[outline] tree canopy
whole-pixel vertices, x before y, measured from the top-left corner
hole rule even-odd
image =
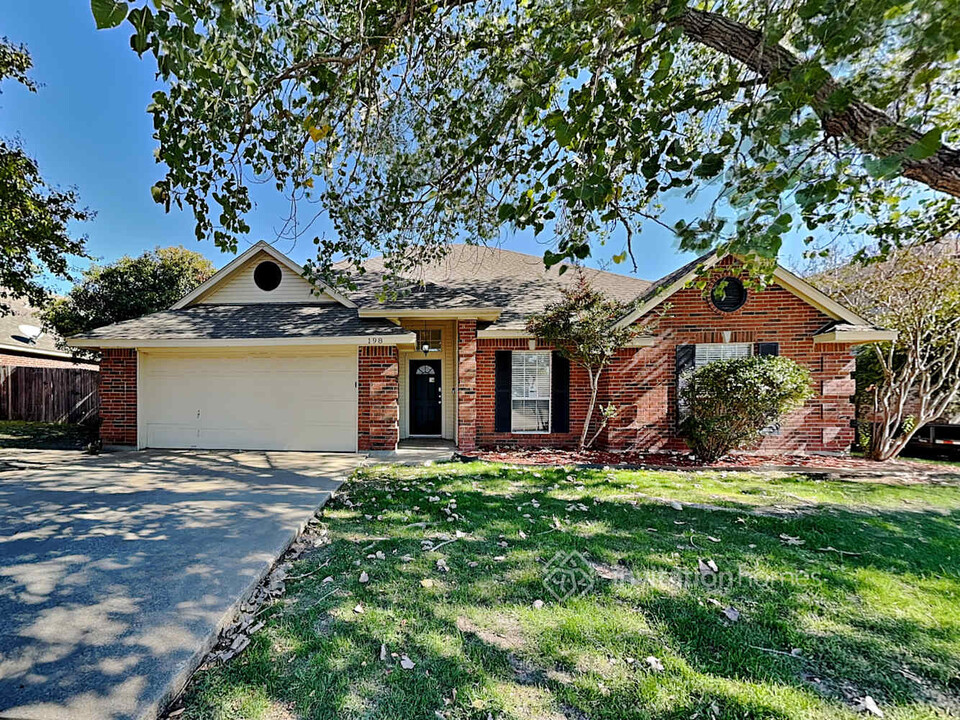
[[[154,59],[164,87],[150,105],[165,174],[152,188],[156,202],[192,209],[198,237],[232,250],[247,226],[253,184],[270,183],[294,202],[286,233],[309,234],[315,216],[328,212],[336,234],[314,238],[320,249],[311,269],[327,277],[338,252],[357,264],[374,252],[393,258],[392,271],[420,262],[451,240],[487,241],[505,230],[530,230],[549,237],[546,264],[583,258],[618,231],[627,240],[617,262],[634,255],[645,223],[664,223],[664,200],[702,194],[710,209],[669,225],[686,251],[717,247],[771,261],[788,233],[802,233],[816,252],[836,234],[855,233],[882,247],[937,238],[956,225],[960,180],[960,105],[956,101],[960,77],[960,5],[954,0],[727,0],[705,6],[685,0],[429,0],[342,3],[329,0],[157,1],[92,0],[99,26],[132,25],[131,47]]]
[[[871,355],[869,361],[858,360],[858,369],[865,370],[858,382],[875,373],[875,384],[860,383],[857,399],[868,402],[869,455],[882,461],[899,454],[920,427],[938,418],[954,406],[960,396],[960,259],[957,254],[957,240],[950,240],[917,247],[896,249],[868,264],[846,264],[818,274],[813,281],[822,289],[880,326],[898,332],[897,342],[869,346],[863,350]]]
[[[93,265],[83,273],[82,279],[62,298],[54,299],[42,313],[43,321],[64,338],[109,324],[139,317],[146,314],[166,310],[178,300],[213,275],[215,270],[212,264],[200,253],[177,246],[148,251],[137,257],[125,256],[108,265]]]
[[[44,281],[51,278],[70,279],[70,257],[85,257],[84,238],[74,235],[68,226],[71,221],[83,221],[93,217],[91,212],[78,206],[76,191],[51,188],[42,178],[38,165],[26,152],[18,140],[0,139],[0,259],[0,315],[9,312],[9,306],[4,301],[5,297],[26,298],[32,305],[40,306],[48,299]],[[15,45],[5,38],[0,38],[0,82],[8,78],[20,83],[32,92],[38,88],[28,75],[32,65],[31,58],[25,47]]]

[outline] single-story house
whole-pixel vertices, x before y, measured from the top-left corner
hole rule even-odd
[[[260,241],[168,310],[112,325],[70,339],[71,345],[101,350],[102,439],[106,443],[141,447],[360,451],[395,449],[404,438],[446,438],[463,451],[492,446],[575,446],[584,421],[588,388],[585,372],[525,331],[526,316],[558,298],[561,287],[576,281],[576,273],[545,269],[541,258],[495,248],[453,244],[444,258],[421,269],[409,292],[383,302],[384,260],[370,259],[353,292],[310,285],[297,264],[268,244]],[[754,290],[741,281],[741,267],[736,258],[708,255],[654,283],[590,268],[584,271],[589,283],[630,306],[620,323],[644,323],[656,312],[656,326],[620,351],[601,382],[600,402],[616,404],[620,411],[597,442],[605,448],[653,451],[684,448],[677,426],[676,380],[689,368],[717,359],[759,353],[788,355],[812,370],[817,395],[764,439],[760,451],[843,451],[852,443],[854,345],[892,338],[781,267],[765,290]],[[689,285],[699,268],[707,268],[713,281],[724,281],[722,298]]]

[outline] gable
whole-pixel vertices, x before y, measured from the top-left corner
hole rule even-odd
[[[689,289],[700,268],[705,269],[712,281],[721,277],[742,275],[743,267],[741,260],[733,256],[719,257],[714,253],[698,259],[667,277],[666,281],[655,283],[652,291],[636,302],[634,309],[615,324],[619,327],[627,326],[646,316],[657,307],[680,292]],[[867,321],[830,298],[804,280],[778,265],[773,274],[773,279],[766,289],[752,292],[761,293],[776,289],[792,295],[830,320],[838,320],[859,325],[869,325]],[[695,292],[702,294],[701,290],[695,288]]]
[[[319,296],[313,292],[313,286],[304,278],[266,252],[259,251],[190,304],[241,304],[264,303],[305,303],[326,304],[338,302],[324,291]],[[281,270],[280,284],[272,291],[265,291],[258,287],[254,280],[254,272],[259,264],[267,261],[275,263]]]

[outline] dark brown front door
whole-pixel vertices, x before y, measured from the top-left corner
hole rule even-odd
[[[442,417],[441,364],[439,360],[411,360],[409,369],[410,385],[410,435],[441,435]]]

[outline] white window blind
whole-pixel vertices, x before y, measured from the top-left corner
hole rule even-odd
[[[546,433],[550,432],[551,400],[551,356],[550,352],[534,351],[513,351],[512,356],[511,410],[511,430],[515,433]]]
[[[709,343],[705,344],[697,344],[695,352],[695,366],[698,368],[702,366],[718,360],[722,360],[746,357],[752,355],[752,344],[746,343]]]

